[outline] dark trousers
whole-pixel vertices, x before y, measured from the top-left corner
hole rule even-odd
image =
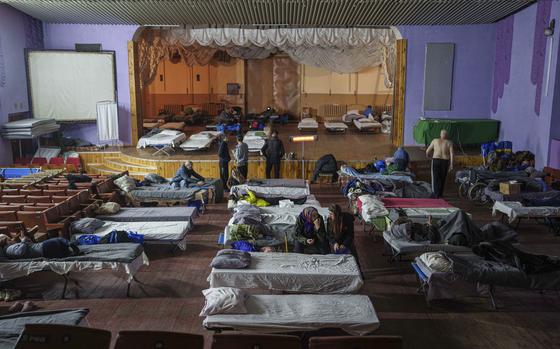
[[[222,182],[224,188],[227,188],[227,182],[229,178],[229,160],[221,159],[220,158],[219,163],[220,178]]]
[[[245,165],[238,165],[237,167],[242,176],[247,180],[248,180],[248,176],[247,178],[248,172],[248,166],[247,164]]]
[[[276,161],[266,161],[266,178],[270,180],[271,176],[272,169],[274,166],[274,178],[280,178],[280,160]]]
[[[432,161],[431,168],[432,190],[436,198],[440,198],[443,197],[444,187],[449,167],[450,161],[446,159],[433,158]]]

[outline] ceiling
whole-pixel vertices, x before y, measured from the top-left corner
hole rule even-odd
[[[61,23],[163,25],[226,26],[268,26],[348,27],[402,25],[449,25],[491,23],[503,18],[536,1],[537,0],[0,0],[30,15],[46,22]]]

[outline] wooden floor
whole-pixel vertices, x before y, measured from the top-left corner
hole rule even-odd
[[[333,154],[337,159],[354,160],[372,160],[374,156],[382,158],[392,155],[394,150],[391,144],[390,135],[386,134],[361,133],[351,124],[345,134],[335,134],[329,133],[325,130],[324,126],[321,122],[317,133],[318,141],[305,144],[305,158],[315,160],[326,154]],[[295,122],[284,125],[274,125],[274,129],[279,130],[279,136],[283,141],[287,153],[294,151],[299,159],[301,152],[301,143],[293,143],[289,142],[289,136],[308,134],[310,133],[300,133]],[[188,158],[194,160],[216,160],[217,146],[215,145],[208,150],[197,152],[185,152],[181,150],[171,156],[169,159],[183,159]],[[152,154],[154,150],[148,149],[124,148],[124,152],[130,155],[137,156],[149,159],[153,159]],[[189,126],[186,132],[187,136],[205,130],[201,127]],[[233,149],[236,143],[234,135],[229,135],[229,143],[230,149]]]
[[[501,309],[493,312],[488,299],[478,298],[434,302],[431,309],[426,307],[423,296],[416,293],[417,283],[409,262],[390,263],[382,255],[384,243],[364,233],[360,225],[356,225],[356,241],[360,262],[365,278],[365,284],[360,293],[370,296],[381,322],[381,328],[374,334],[397,335],[403,336],[407,348],[558,348],[560,344],[560,299],[558,295],[497,288],[497,298]],[[151,264],[136,275],[145,285],[132,287],[132,298],[125,298],[125,283],[110,273],[78,275],[81,299],[37,301],[42,308],[53,309],[84,307],[91,309],[88,318],[89,326],[111,330],[115,336],[119,330],[136,330],[141,329],[179,331],[204,334],[207,340],[212,335],[201,326],[202,320],[198,315],[203,305],[202,290],[208,287],[206,278],[210,271],[209,261],[218,249],[216,237],[226,224],[231,214],[222,203],[210,206],[206,213],[195,221],[197,227],[189,234],[188,251],[171,254],[167,248],[148,249]],[[560,254],[560,238],[554,236],[544,227],[534,223],[525,223],[519,228],[523,249],[539,253]],[[448,201],[472,213],[478,223],[492,221],[489,207],[480,208],[456,198],[454,185],[448,184]],[[312,186],[312,191],[324,207],[333,202],[346,203],[336,186]],[[62,279],[56,286],[45,289],[40,285],[48,277],[45,272],[27,280],[27,290],[41,291],[48,300],[57,297],[62,287]]]

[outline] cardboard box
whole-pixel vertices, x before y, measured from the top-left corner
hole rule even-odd
[[[503,182],[501,182],[499,187],[500,193],[507,195],[517,194],[521,192],[521,183]]]

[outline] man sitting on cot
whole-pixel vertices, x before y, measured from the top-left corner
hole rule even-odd
[[[188,160],[177,170],[175,177],[171,180],[171,184],[175,189],[192,187],[193,186],[200,186],[204,185],[205,178],[200,175],[193,169],[193,165],[192,161]]]

